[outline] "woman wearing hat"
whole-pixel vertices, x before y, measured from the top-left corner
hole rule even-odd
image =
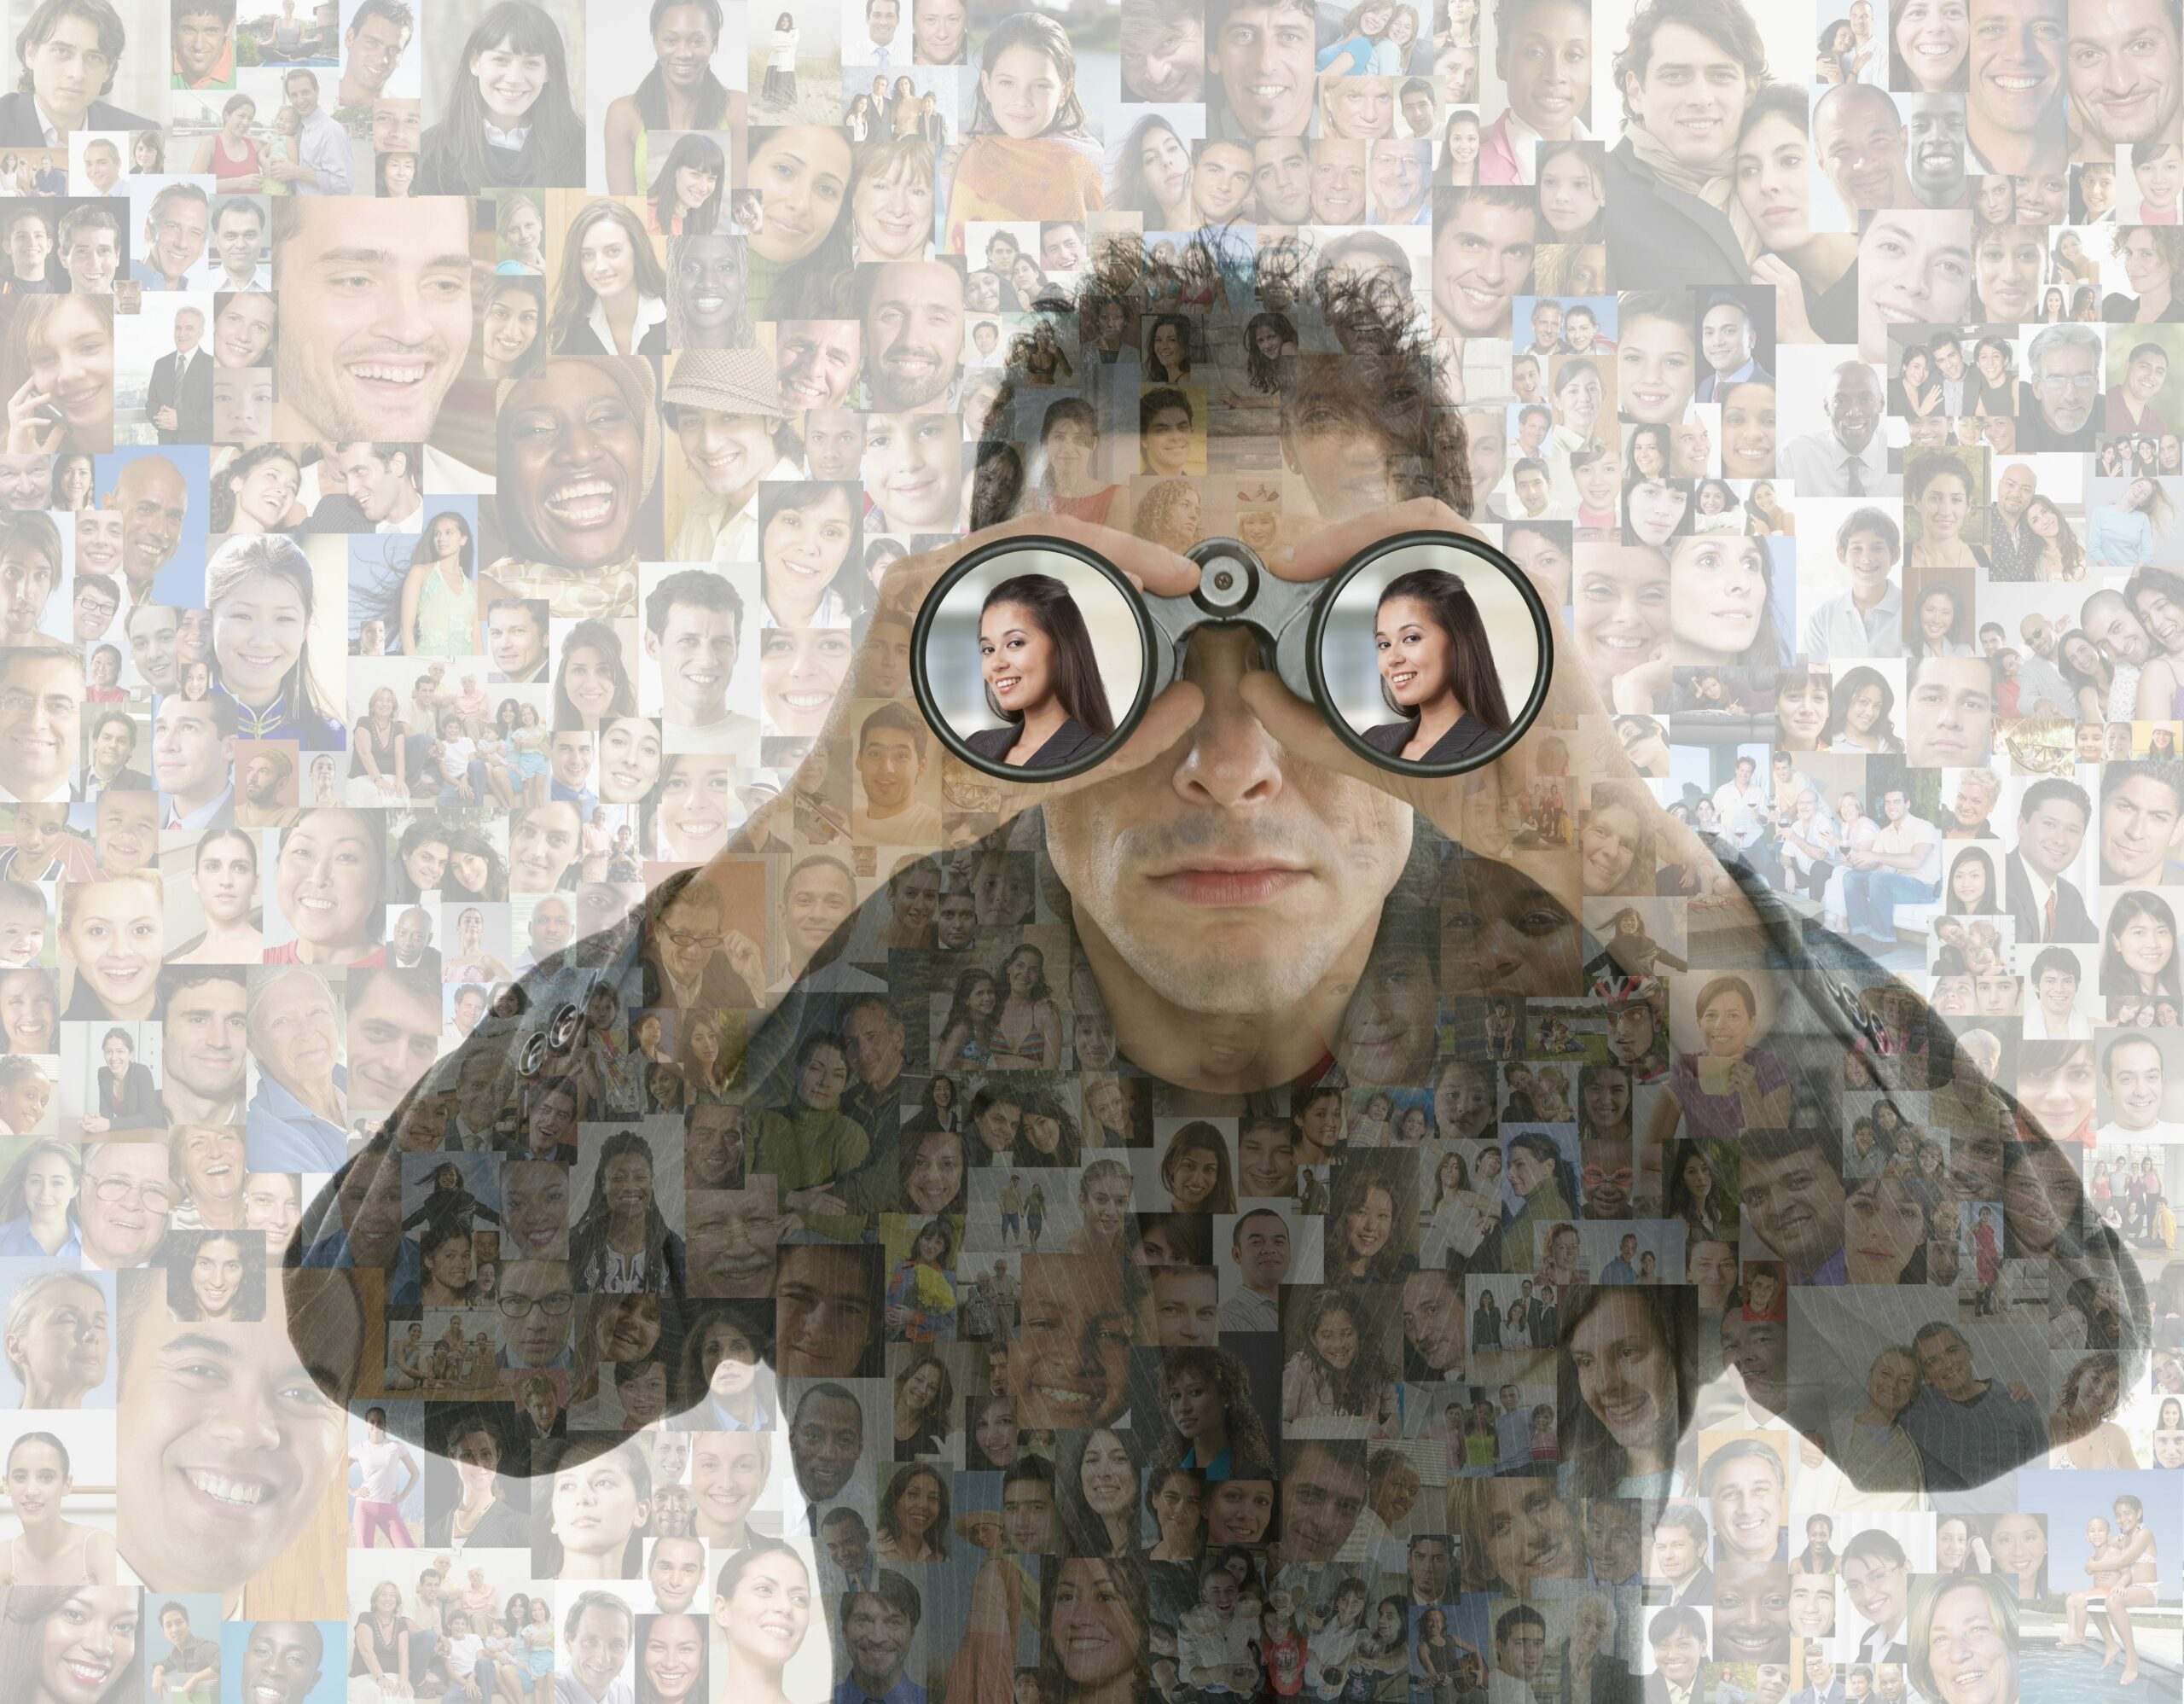
[[[497,413],[499,516],[509,551],[479,577],[481,607],[502,598],[544,599],[555,619],[635,619],[638,557],[648,528],[642,525],[659,468],[659,445],[652,369],[642,358],[561,353],[549,358],[536,374],[501,384]]]
[[[671,558],[677,562],[749,562],[759,555],[755,499],[760,480],[801,480],[800,447],[788,422],[774,363],[764,350],[687,350],[677,360],[665,393],[666,418],[679,439],[687,468],[701,489],[688,501]]]

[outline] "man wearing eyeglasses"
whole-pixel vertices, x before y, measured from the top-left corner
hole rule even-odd
[[[2102,348],[2099,332],[2077,323],[2047,326],[2034,338],[2028,352],[2028,368],[2036,408],[2020,421],[2016,447],[2018,452],[2092,452],[2096,425],[2106,415],[2105,403],[2100,391]]]
[[[740,933],[732,934],[723,927],[726,902],[719,888],[707,881],[693,879],[662,884],[648,909],[652,916],[642,961],[644,1005],[671,1005],[678,1010],[748,1009],[758,1003],[752,987],[764,981],[755,945]],[[741,971],[723,949],[732,947],[746,965]],[[761,970],[755,979],[746,972]]]
[[[566,1368],[571,1366],[570,1326],[574,1301],[571,1265],[565,1260],[524,1259],[507,1262],[502,1270],[497,1306],[502,1315],[504,1344],[497,1362],[504,1369]]]
[[[77,1209],[84,1265],[94,1270],[114,1271],[146,1265],[165,1239],[173,1201],[166,1146],[158,1142],[109,1141],[85,1145]]]

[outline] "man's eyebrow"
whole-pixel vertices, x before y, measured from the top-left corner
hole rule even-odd
[[[328,249],[315,257],[312,264],[318,265],[388,265],[397,264],[400,258],[388,249],[357,247]],[[423,270],[458,268],[468,270],[472,258],[464,251],[450,251],[427,259],[423,264]]]

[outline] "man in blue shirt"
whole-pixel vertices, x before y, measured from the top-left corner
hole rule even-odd
[[[834,1690],[834,1704],[925,1704],[926,1689],[905,1678],[904,1670],[923,1608],[918,1590],[901,1573],[881,1568],[872,1589],[854,1591],[843,1598],[840,1625],[850,1661],[850,1673]]]

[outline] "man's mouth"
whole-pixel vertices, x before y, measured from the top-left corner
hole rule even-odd
[[[438,363],[425,358],[378,358],[374,359],[352,361],[345,369],[351,379],[371,389],[388,391],[396,393],[405,393],[425,382]]]
[[[181,1470],[182,1476],[195,1493],[200,1503],[229,1517],[252,1515],[275,1498],[275,1489],[269,1481],[257,1478],[222,1474],[207,1468],[187,1468]]]

